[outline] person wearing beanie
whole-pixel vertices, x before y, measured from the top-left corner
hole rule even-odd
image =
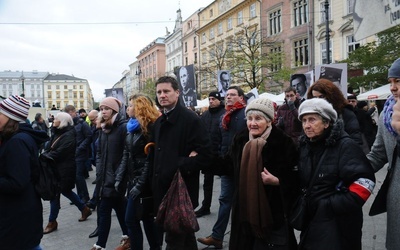
[[[125,223],[126,204],[125,195],[127,187],[126,177],[126,173],[124,173],[121,161],[123,157],[125,140],[127,133],[127,126],[126,121],[119,113],[121,106],[121,102],[117,99],[113,97],[106,97],[101,101],[99,106],[101,115],[100,125],[101,129],[98,139],[96,162],[96,172],[104,174],[98,174],[96,181],[96,194],[100,202],[98,206],[98,237],[97,242],[93,245],[92,250],[105,249],[111,225],[111,214],[113,208],[116,213],[122,233],[122,237],[121,244],[123,245],[129,240],[127,227]]]
[[[278,108],[277,113],[277,119],[274,123],[287,134],[291,137],[296,144],[298,143],[298,139],[302,132],[302,128],[301,123],[298,119],[298,109],[300,105],[300,100],[297,96],[297,90],[293,87],[289,87],[284,91],[285,95],[285,103]]]
[[[296,168],[298,160],[298,154],[297,147],[293,140],[280,129],[274,125],[274,102],[266,98],[257,98],[247,105],[245,110],[246,120],[246,128],[237,134],[234,138],[229,156],[233,163],[234,173],[234,196],[232,205],[231,232],[229,248],[235,250],[249,249],[249,245],[254,249],[268,249],[277,242],[282,242],[281,249],[296,250],[297,246],[293,229],[289,227],[285,218],[295,197],[292,190],[298,190]]]
[[[375,140],[370,152],[367,156],[376,172],[384,168],[389,170],[386,178],[391,177],[388,187],[388,192],[382,194],[386,199],[385,205],[378,202],[383,200],[376,199],[373,204],[373,205],[377,204],[378,206],[385,207],[387,211],[386,246],[387,249],[400,249],[400,237],[398,237],[398,233],[400,230],[400,213],[398,212],[400,209],[400,198],[398,194],[400,193],[400,170],[400,161],[398,157],[400,146],[399,136],[400,132],[400,104],[399,100],[400,96],[400,58],[393,62],[388,72],[388,81],[390,84],[390,90],[392,94],[386,101],[378,120],[378,128]]]
[[[22,97],[17,95],[13,95],[3,100],[0,104],[0,202],[0,211],[2,218],[0,221],[0,249],[41,249],[40,244],[42,236],[43,216],[43,212],[41,198],[35,191],[34,184],[37,180],[38,176],[38,170],[37,163],[39,152],[39,145],[45,143],[49,138],[45,132],[32,129],[31,125],[25,122],[29,112],[30,106],[28,101]]]
[[[298,200],[304,199],[308,205],[305,209],[304,214],[313,216],[306,217],[303,225],[293,224],[298,230],[302,230],[300,238],[299,249],[321,249],[321,245],[328,249],[336,249],[349,250],[356,249],[361,250],[361,242],[363,219],[362,207],[373,191],[375,184],[374,171],[360,146],[344,131],[342,119],[338,118],[336,111],[330,103],[320,98],[312,98],[304,101],[299,108],[299,118],[302,123],[304,133],[299,140],[299,153],[298,171],[300,182],[300,186],[298,190]],[[301,203],[296,203],[293,210],[300,209]],[[306,190],[306,196],[302,190]]]
[[[197,241],[205,245],[212,246],[216,248],[223,248],[223,241],[228,224],[234,194],[233,167],[231,161],[226,157],[228,153],[235,135],[246,128],[245,113],[246,101],[244,92],[239,86],[230,86],[227,91],[225,97],[225,112],[221,117],[221,121],[219,125],[219,130],[217,142],[218,146],[218,166],[214,167],[216,174],[221,176],[221,191],[219,199],[220,207],[219,205],[218,217],[212,229],[212,234],[207,237],[198,238]]]
[[[214,157],[217,157],[219,142],[218,144],[219,127],[220,117],[225,113],[224,106],[222,100],[223,98],[219,92],[215,91],[209,93],[209,109],[202,114],[201,119],[205,125],[209,137],[210,137],[212,145],[211,152],[215,153]],[[204,175],[203,188],[204,194],[204,198],[202,202],[202,206],[195,212],[196,216],[199,217],[210,214],[210,210],[212,199],[213,193],[214,173],[210,170],[219,168],[216,166],[210,166],[209,171],[205,170],[202,171]],[[218,165],[218,160],[213,159],[211,164]]]
[[[350,105],[351,104],[353,107],[353,108],[357,107],[358,101],[356,96],[354,95],[349,95],[347,98],[347,99]]]

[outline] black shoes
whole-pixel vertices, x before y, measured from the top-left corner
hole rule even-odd
[[[208,207],[208,209],[203,207],[202,206],[199,210],[195,211],[196,217],[201,217],[203,216],[208,215],[210,214],[210,210]]]
[[[98,227],[96,227],[96,228],[89,236],[89,238],[93,238],[98,236]]]

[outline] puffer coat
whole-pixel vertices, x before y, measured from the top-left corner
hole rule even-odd
[[[320,249],[323,245],[323,249],[342,250],[354,250],[361,249],[361,239],[363,218],[362,207],[368,197],[374,186],[375,179],[373,170],[361,148],[343,129],[343,122],[339,119],[335,124],[331,125],[324,133],[323,138],[317,141],[311,142],[304,134],[300,138],[300,154],[299,165],[300,185],[303,190],[307,188],[317,166],[321,162],[315,181],[310,190],[307,213],[308,217],[308,227],[301,233],[300,242],[300,249]],[[357,190],[353,188],[356,184],[366,195],[362,198]],[[325,150],[326,152],[324,158],[320,160]]]
[[[126,121],[121,118],[120,114],[118,114],[109,132],[100,131],[98,142],[96,160],[96,168],[99,168],[96,172],[97,177],[96,180],[96,188],[100,197],[117,197],[125,195],[126,186],[126,182],[121,180],[118,193],[115,189],[116,176],[119,171],[118,169],[121,165],[124,149],[124,144],[127,131],[126,126]]]

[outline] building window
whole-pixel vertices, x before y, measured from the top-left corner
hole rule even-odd
[[[185,42],[184,45],[185,52],[187,52],[187,42]]]
[[[41,97],[41,93],[40,95],[41,91],[39,90],[37,90],[37,97]]]
[[[237,15],[237,25],[241,25],[243,22],[243,11],[239,11]]]
[[[48,90],[51,90],[51,85],[48,85]],[[4,84],[3,87],[5,86]],[[57,86],[58,86],[58,85],[57,84]]]
[[[347,14],[352,14],[354,11],[354,0],[347,0],[347,4],[346,2],[347,6],[346,6],[347,8]]]
[[[207,62],[207,54],[208,53],[204,52],[202,54],[202,62],[203,64]]]
[[[221,21],[218,25],[218,35],[221,35],[223,32],[223,26]]]
[[[251,4],[249,9],[250,11],[249,15],[251,19],[252,18],[255,18],[256,16],[256,3],[252,3],[254,4]]]
[[[270,67],[270,71],[273,72],[280,70],[282,67],[282,59],[281,54],[282,50],[280,46],[279,47],[275,47],[270,49],[270,54],[273,56],[270,58],[274,58],[271,61]]]
[[[322,42],[324,43],[321,43],[321,60],[322,64],[327,64],[328,62],[327,57],[327,53],[326,42]],[[330,60],[328,61],[332,62],[332,41],[329,41],[329,52],[330,50],[329,58]]]
[[[211,18],[212,16],[213,18],[213,9],[210,9],[209,13]]]
[[[83,108],[84,106],[84,102],[82,100],[80,103],[80,107]]]
[[[56,89],[60,89],[60,85],[56,85]]]
[[[360,47],[360,43],[355,41],[354,36],[355,35],[351,35],[346,37],[347,41],[347,52],[348,54],[357,49]]]
[[[194,53],[194,62],[196,65],[197,61],[197,53]]]
[[[325,22],[326,21],[325,10],[325,4],[326,3],[322,2],[320,4],[320,12],[321,14],[320,19],[321,17],[320,22],[321,24]],[[332,16],[331,14],[332,4],[331,6],[331,1],[329,0],[329,6],[330,6],[328,10],[328,15],[330,21]]]
[[[293,9],[294,17],[293,15],[294,21],[294,26],[298,26],[304,24],[308,22],[308,9],[307,0],[301,0],[293,2]]]
[[[294,41],[293,44],[294,58],[295,66],[304,66],[309,64],[308,51],[308,40],[306,37],[305,39]]]
[[[68,89],[67,85],[64,85],[64,89]]]
[[[192,21],[189,21],[188,24],[188,29],[191,29],[192,27]]]
[[[231,30],[232,28],[232,17],[229,17],[227,20],[227,30]]]
[[[79,85],[80,89],[83,89],[83,85]]]
[[[189,58],[185,57],[185,65],[188,65],[188,59]]]
[[[80,94],[80,98],[83,98],[83,92],[78,93]]]
[[[195,48],[197,47],[197,37],[195,36],[193,40],[193,45],[194,43],[193,48]]]
[[[204,43],[206,42],[206,37],[205,33],[202,33],[202,38],[201,42]]]
[[[269,21],[270,27],[269,33],[270,35],[274,35],[279,33],[282,31],[281,20],[281,10],[279,9],[274,11],[269,14]]]
[[[52,92],[48,91],[47,96],[49,99],[52,98]]]
[[[214,28],[212,28],[214,27],[210,28],[209,33],[209,39],[213,39],[214,37]]]

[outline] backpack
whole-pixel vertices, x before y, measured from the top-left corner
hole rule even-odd
[[[61,179],[58,171],[56,168],[56,164],[53,158],[49,157],[46,153],[42,153],[38,158],[37,171],[37,177],[34,183],[34,187],[36,191],[43,200],[54,200],[61,191]]]

